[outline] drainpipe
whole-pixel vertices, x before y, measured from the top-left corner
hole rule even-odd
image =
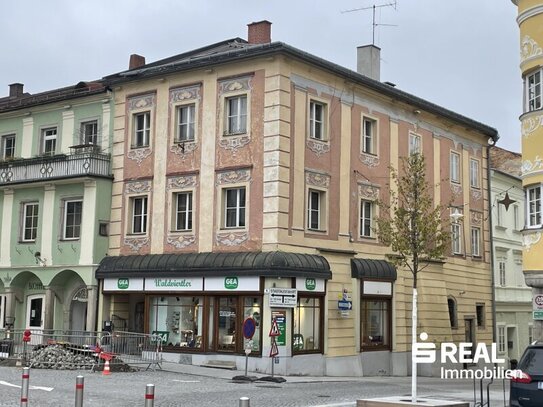
[[[492,297],[492,326],[493,330],[492,337],[492,341],[496,344],[496,302],[495,287],[494,252],[493,231],[492,212],[492,208],[491,201],[492,203],[491,186],[491,177],[490,154],[490,149],[494,146],[494,142],[491,143],[489,139],[489,145],[486,147],[487,151],[487,190],[489,206],[489,212],[488,216],[490,233],[490,246],[491,254],[490,258],[491,270],[491,275],[492,289],[491,293]]]

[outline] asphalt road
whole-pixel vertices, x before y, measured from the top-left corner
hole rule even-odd
[[[70,371],[59,371],[31,369],[30,376],[29,406],[73,406],[75,399],[75,379],[78,374],[85,376],[84,399],[84,406],[144,406],[145,388],[148,383],[155,384],[155,406],[205,406],[238,407],[240,397],[249,397],[251,407],[305,407],[326,406],[331,407],[354,406],[356,400],[362,398],[410,394],[410,377],[337,378],[306,378],[287,378],[287,382],[279,384],[266,382],[234,383],[226,377],[234,376],[240,372],[217,372],[215,376],[212,368],[207,375],[162,371],[144,371],[132,373],[114,373],[108,377],[98,373]],[[419,378],[418,395],[444,399],[469,401],[473,399],[473,384],[465,381],[444,381],[437,379]],[[21,393],[21,368],[0,367],[0,406],[19,406]],[[493,406],[503,406],[503,396],[501,383],[492,390]]]

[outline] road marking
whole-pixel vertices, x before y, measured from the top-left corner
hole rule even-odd
[[[312,406],[310,407],[338,407],[355,406],[356,404],[356,402],[344,402],[342,403],[325,404]]]
[[[36,390],[42,390],[50,392],[55,388],[48,387],[38,386],[29,386],[29,389]],[[0,381],[0,385],[3,385],[12,387],[21,388],[21,386],[19,385],[12,384],[8,382],[2,381]]]
[[[172,381],[184,383],[198,383],[201,381],[197,380],[181,380],[173,379]]]

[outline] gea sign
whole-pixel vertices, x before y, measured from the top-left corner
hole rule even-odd
[[[313,278],[306,278],[305,283],[305,288],[309,291],[314,291],[316,287],[316,280]]]
[[[127,278],[119,278],[117,284],[118,289],[123,290],[125,290],[129,288],[129,279]]]
[[[234,290],[238,288],[238,278],[236,277],[225,277],[224,284],[225,289],[232,290]]]

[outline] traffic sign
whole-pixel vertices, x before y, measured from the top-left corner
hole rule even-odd
[[[340,300],[338,302],[338,309],[341,310],[351,310],[352,308],[352,301]]]
[[[273,357],[277,356],[279,352],[278,353],[278,348],[276,343],[273,339],[272,341],[272,345],[271,345],[269,357]]]
[[[256,322],[253,318],[249,317],[244,320],[242,327],[243,336],[247,339],[252,339],[255,333],[256,329]]]
[[[269,303],[270,307],[282,307],[295,308],[297,304],[297,289],[289,288],[269,288]]]
[[[278,327],[277,320],[274,318],[272,322],[272,325],[269,333],[269,337],[275,337],[280,335],[280,332]]]
[[[535,294],[537,295],[533,295],[533,309],[534,311],[543,310],[543,295],[541,294]]]
[[[536,320],[543,320],[543,311],[533,311],[533,319]]]

